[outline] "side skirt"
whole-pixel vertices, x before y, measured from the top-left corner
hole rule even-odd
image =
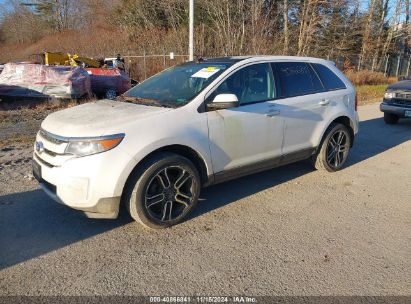
[[[271,169],[292,163],[309,158],[316,152],[316,148],[309,148],[289,154],[255,163],[248,165],[235,168],[228,170],[215,173],[213,179],[211,178],[207,186],[239,178],[244,176],[253,174]]]

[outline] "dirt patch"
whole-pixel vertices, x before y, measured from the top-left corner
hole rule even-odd
[[[33,144],[36,135],[44,118],[53,111],[47,111],[21,110],[9,111],[0,112],[0,149],[12,149],[18,147],[27,147]]]
[[[81,103],[75,101],[61,102],[51,102],[47,101],[38,104],[28,103],[23,107],[17,109],[7,110],[0,110],[0,149],[20,147],[28,147],[33,144],[36,134],[40,128],[41,122],[50,114],[56,111],[71,107]],[[82,101],[82,103],[89,101]]]

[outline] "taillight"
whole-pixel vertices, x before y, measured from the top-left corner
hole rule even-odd
[[[358,95],[356,92],[355,99],[355,111],[359,110],[358,109]]]

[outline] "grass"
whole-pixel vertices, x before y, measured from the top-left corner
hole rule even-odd
[[[34,135],[23,135],[11,134],[11,136],[3,139],[0,143],[0,150],[10,146],[14,146],[27,145],[33,144],[36,136]]]
[[[395,77],[386,77],[383,73],[366,70],[357,71],[350,69],[345,71],[345,74],[349,79],[356,87],[358,98],[359,105],[369,104],[382,101],[385,92],[387,88],[388,84],[394,83],[399,80]]]
[[[356,86],[356,88],[358,96],[358,101],[359,105],[362,105],[369,104],[382,101],[383,97],[388,85],[386,84],[380,84],[378,85],[362,85]]]

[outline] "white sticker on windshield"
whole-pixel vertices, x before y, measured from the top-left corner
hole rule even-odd
[[[207,79],[217,73],[220,69],[213,67],[208,67],[200,70],[191,76],[191,77],[196,78],[203,78]]]

